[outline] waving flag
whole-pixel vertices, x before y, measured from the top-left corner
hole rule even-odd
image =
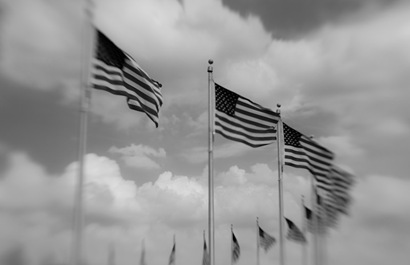
[[[232,259],[233,263],[234,263],[238,261],[240,256],[240,248],[239,244],[235,235],[232,230]]]
[[[202,265],[208,265],[210,264],[210,260],[209,253],[207,249],[207,246],[205,238],[204,239],[203,254]]]
[[[93,60],[92,74],[90,82],[95,89],[104,90],[116,95],[121,95],[126,97],[129,108],[137,111],[144,112],[155,124],[158,128],[159,112],[162,102],[162,96],[160,88],[161,86],[158,82],[150,78],[146,72],[128,55],[119,48],[107,37],[101,32],[97,30],[97,48],[95,56]]]
[[[175,259],[176,245],[175,240],[173,246],[173,247],[171,251],[169,259],[169,264],[167,265],[175,265]]]
[[[283,122],[284,140],[284,151],[285,155],[284,164],[293,167],[306,169],[313,175],[316,180],[316,187],[321,190],[322,190],[328,194],[332,191],[332,182],[328,175],[333,164],[334,154],[330,151],[320,145],[315,141],[306,136],[287,125]]]
[[[265,252],[271,247],[275,244],[276,240],[274,237],[266,233],[262,228],[258,226],[259,234],[259,243],[261,247],[265,250]]]
[[[288,227],[288,232],[287,237],[290,241],[291,240],[301,243],[306,243],[306,239],[305,237],[298,227],[290,220],[286,218],[284,219],[286,220]]]
[[[263,107],[215,83],[215,106],[216,110],[215,115],[215,131],[228,139],[246,144],[252,147],[259,147],[273,143],[276,139],[276,125],[279,119],[279,115],[275,112],[269,109]]]

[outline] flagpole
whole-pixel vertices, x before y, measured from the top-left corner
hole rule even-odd
[[[209,119],[208,130],[209,128],[208,134],[209,138],[208,139],[208,226],[209,240],[208,238],[209,245],[209,249],[210,265],[215,265],[215,261],[214,226],[214,188],[213,177],[214,173],[213,164],[213,154],[214,132],[214,100],[213,77],[213,66],[212,68],[213,60],[209,58],[208,63],[209,63],[207,71],[208,73],[208,100],[209,104],[208,111],[208,121]]]
[[[256,231],[257,241],[256,239],[257,247],[257,260],[256,265],[259,265],[260,263],[260,242],[259,227],[258,216],[256,219]]]
[[[83,36],[82,59],[83,61],[81,75],[81,95],[79,139],[79,144],[78,155],[79,159],[78,176],[74,209],[74,229],[71,264],[76,265],[81,265],[83,261],[83,209],[84,205],[83,198],[84,170],[85,172],[85,157],[87,142],[87,134],[88,114],[90,106],[91,96],[91,92],[89,86],[89,81],[91,62],[91,58],[94,47],[93,48],[94,43],[95,33],[92,28],[93,11],[92,0],[85,0],[84,4],[85,22],[84,20]]]
[[[279,226],[280,234],[279,239],[280,265],[285,265],[285,259],[284,255],[285,251],[284,241],[283,220],[284,217],[283,212],[283,185],[282,181],[283,165],[283,152],[282,154],[283,146],[283,130],[282,121],[280,117],[277,124],[277,138],[278,160],[278,178],[279,200]],[[277,104],[278,108],[276,112],[280,115],[280,109],[281,105]]]

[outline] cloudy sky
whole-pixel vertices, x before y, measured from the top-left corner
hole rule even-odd
[[[394,0],[94,0],[94,24],[137,61],[151,76],[162,83],[164,100],[158,128],[143,114],[128,109],[123,98],[100,91],[93,91],[88,126],[85,196],[85,256],[88,265],[107,264],[109,247],[115,248],[115,265],[129,265],[138,263],[144,238],[147,265],[167,264],[174,233],[177,241],[176,264],[181,265],[200,264],[202,259],[203,230],[207,228],[207,59],[214,59],[214,78],[216,82],[264,106],[274,109],[280,102],[283,120],[296,129],[315,138],[335,153],[337,164],[356,174],[356,183],[352,191],[354,200],[349,216],[341,219],[338,228],[331,231],[326,239],[326,258],[331,265],[354,264],[369,265],[408,264],[410,245],[410,181],[409,177],[410,89],[410,1]],[[79,125],[79,104],[84,16],[82,0],[0,0],[0,254],[1,265],[64,265],[68,263],[71,249],[74,189],[77,180]],[[256,263],[255,219],[259,217],[261,228],[278,238],[277,150],[275,145],[254,149],[227,140],[217,135],[215,141],[215,194],[216,264],[230,264],[230,227],[232,223],[242,251],[238,265]],[[285,215],[301,226],[301,194],[309,201],[309,174],[286,167],[284,178]],[[301,264],[302,249],[298,244],[286,241],[286,258],[289,264]],[[261,264],[279,264],[279,248],[277,244],[267,253],[261,252]]]

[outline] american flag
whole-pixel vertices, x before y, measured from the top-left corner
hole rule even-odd
[[[277,113],[269,109],[263,107],[215,83],[215,106],[216,110],[215,115],[215,131],[228,139],[246,144],[252,147],[259,147],[273,143],[276,139],[276,126],[280,117]]]
[[[169,264],[167,265],[175,265],[175,259],[176,245],[175,240],[173,246],[173,247],[170,254],[169,259]]]
[[[312,233],[317,233],[318,230],[320,234],[324,232],[323,226],[322,228],[320,224],[321,222],[319,216],[317,215],[310,209],[305,206],[304,205],[305,212],[305,216],[307,224],[307,230]],[[317,228],[314,219],[314,218],[319,218],[317,221],[318,226]]]
[[[287,237],[290,241],[291,240],[301,243],[306,243],[306,239],[304,235],[296,225],[290,220],[286,218],[285,219],[288,226],[288,230]]]
[[[314,177],[316,181],[316,187],[321,190],[327,193],[330,193],[332,188],[332,182],[328,175],[333,163],[334,155],[331,151],[323,147],[313,140],[292,128],[284,123],[283,122],[284,140],[284,149],[285,153],[284,164],[293,167],[307,169]]]
[[[354,176],[348,172],[335,165],[333,165],[330,172],[329,176],[332,182],[332,186],[331,195],[329,199],[325,200],[327,204],[334,205],[335,208],[340,212],[347,215],[348,213],[348,209],[351,203],[352,199],[350,194],[350,190],[354,182]]]
[[[240,248],[239,244],[235,235],[232,230],[232,260],[234,264],[239,259],[240,255]]]
[[[207,249],[207,246],[205,238],[204,239],[203,254],[202,265],[208,265],[210,264],[210,260],[209,253]]]
[[[97,30],[97,48],[93,62],[92,73],[90,82],[94,88],[106,91],[116,95],[121,95],[126,97],[129,108],[137,111],[144,112],[155,124],[158,128],[159,115],[159,111],[162,104],[162,96],[160,88],[161,86],[158,82],[149,77],[147,73],[128,55],[119,48],[107,37],[101,32]]]
[[[145,256],[145,244],[143,240],[142,244],[141,253],[140,261],[140,265],[146,265]]]
[[[262,228],[258,226],[259,234],[259,244],[265,251],[265,252],[271,247],[275,244],[276,240],[274,237],[265,232]]]

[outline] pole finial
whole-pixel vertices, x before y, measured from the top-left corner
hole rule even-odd
[[[213,68],[212,63],[213,65],[213,60],[211,59],[209,59],[208,62],[209,63],[207,71],[209,72],[207,73],[212,73],[213,72]]]
[[[281,108],[281,104],[279,103],[277,103],[276,107],[277,105],[277,108],[276,113],[280,114],[281,113],[280,106]]]

